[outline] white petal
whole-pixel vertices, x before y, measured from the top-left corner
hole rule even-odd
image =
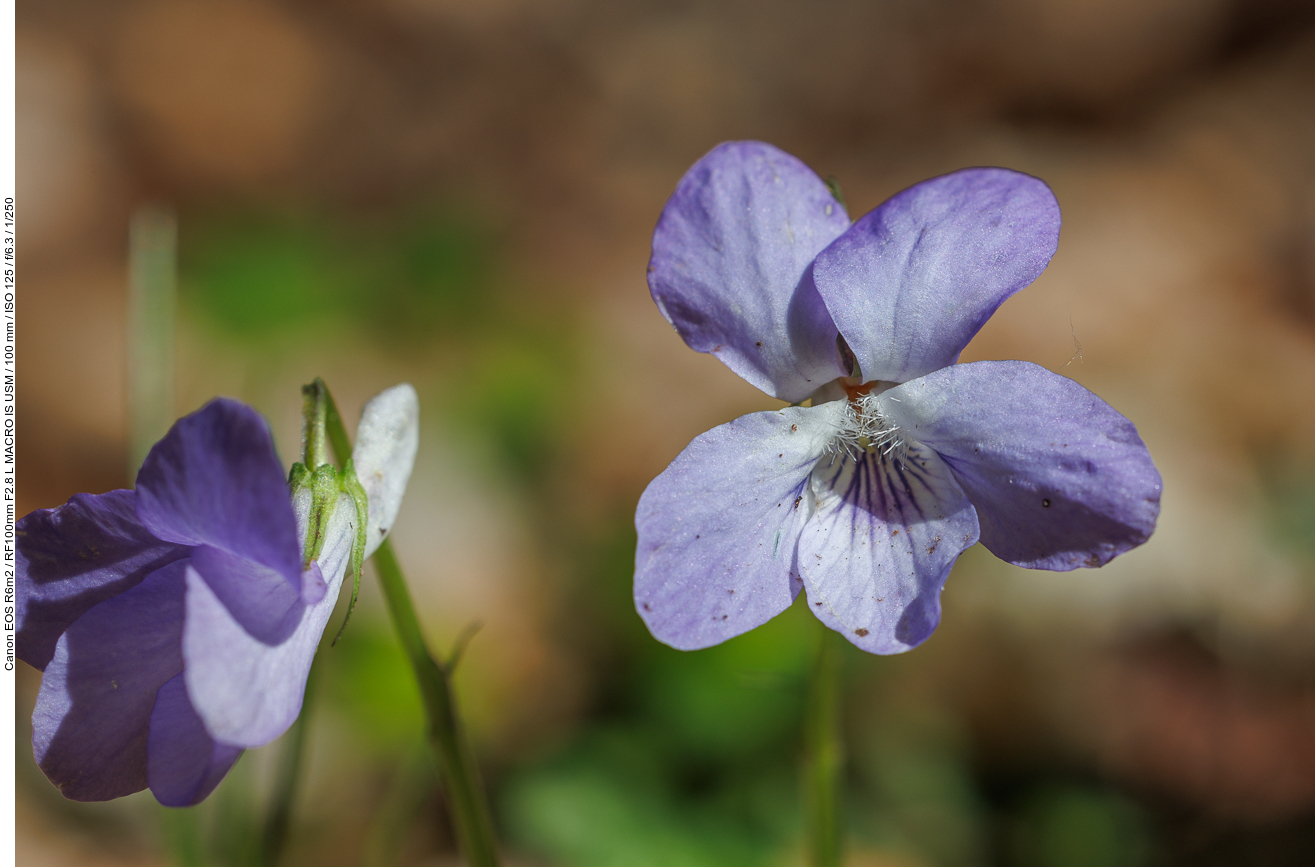
[[[357,476],[368,497],[368,514],[366,558],[375,552],[395,522],[413,466],[418,445],[418,398],[412,385],[403,383],[381,392],[365,404],[356,434],[356,442],[352,456]]]

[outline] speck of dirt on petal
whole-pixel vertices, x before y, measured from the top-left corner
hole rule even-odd
[[[854,634],[861,638],[861,637],[865,637],[869,634],[869,630],[862,628],[854,630]]]

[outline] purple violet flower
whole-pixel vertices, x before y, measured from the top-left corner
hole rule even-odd
[[[17,648],[19,657],[44,672],[33,716],[33,747],[39,766],[67,798],[87,801],[112,799],[147,788],[168,807],[196,804],[211,792],[245,748],[263,745],[283,734],[300,712],[311,661],[339,592],[357,533],[355,504],[345,493],[333,505],[318,558],[304,565],[302,558],[312,506],[308,489],[290,497],[285,474],[264,421],[250,406],[218,398],[179,421],[151,451],[138,474],[137,489],[76,495],[61,507],[34,511],[17,523]],[[381,543],[397,514],[417,447],[417,400],[410,385],[399,385],[374,397],[364,408],[352,460],[368,501],[367,556]]]
[[[658,308],[692,349],[713,354],[752,385],[795,406],[747,415],[698,436],[644,492],[637,508],[636,608],[656,638],[681,650],[711,646],[760,625],[789,607],[802,588],[816,617],[864,651],[902,653],[927,638],[940,620],[940,592],[957,556],[979,540],[998,557],[1022,567],[1056,570],[1095,567],[1148,540],[1158,515],[1162,481],[1132,423],[1079,384],[1025,361],[956,362],[963,348],[1001,303],[1036,279],[1056,251],[1061,218],[1056,201],[1044,181],[999,167],[967,169],[914,185],[853,223],[821,179],[797,159],[763,142],[722,144],[689,169],[665,207],[655,231],[647,280]]]

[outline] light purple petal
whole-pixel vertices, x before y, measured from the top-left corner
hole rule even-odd
[[[307,677],[316,648],[339,595],[345,569],[355,535],[355,511],[349,498],[343,495],[330,521],[319,563],[328,590],[315,605],[305,605],[293,631],[281,642],[271,645],[252,635],[213,591],[207,581],[193,568],[186,572],[186,620],[182,640],[188,694],[207,731],[217,740],[238,747],[258,747],[281,735],[297,717],[301,707]]]
[[[264,419],[248,406],[234,400],[215,399],[200,410],[182,418],[150,452],[137,477],[138,514],[145,526],[159,538],[185,545],[207,545],[253,561],[281,574],[294,589],[300,590],[301,576],[299,545],[295,518],[290,502],[285,475]]]
[[[940,620],[940,592],[957,556],[978,540],[978,526],[975,511],[943,462],[932,451],[913,446],[902,459],[894,452],[886,456],[867,450],[856,460],[848,456],[819,465],[812,478],[818,509],[800,536],[797,562],[805,584],[810,608],[823,622],[866,651],[883,654],[904,652],[927,638]]]
[[[147,774],[150,788],[158,801],[165,806],[182,807],[194,805],[208,796],[223,778],[243,752],[241,748],[217,742],[210,737],[188,699],[184,676],[180,673],[169,680],[158,691],[149,725]]]
[[[647,279],[658,308],[692,349],[714,354],[741,377],[771,395],[790,402],[802,401],[822,384],[846,373],[836,360],[836,328],[807,272],[814,257],[850,226],[848,216],[820,178],[799,160],[765,143],[748,141],[721,144],[700,160],[685,174],[663,211],[655,231]]]
[[[954,363],[971,338],[1006,298],[1030,284],[1042,272],[1057,248],[1060,220],[1059,206],[1047,185],[1035,177],[999,168],[974,168],[928,180],[898,194],[854,223],[853,227],[817,257],[813,273],[817,289],[859,363],[865,381],[905,382]]]
[[[984,361],[950,367],[892,389],[879,397],[884,413],[909,434],[942,455],[979,513],[982,543],[998,557],[1021,566],[1058,570],[1098,566],[1147,540],[1154,529],[1159,510],[1161,479],[1133,424],[1081,385],[1030,363],[1018,361]]]
[[[756,627],[788,608],[800,589],[791,572],[797,538],[813,507],[807,480],[844,414],[843,404],[828,404],[814,408],[793,408],[747,415],[700,435],[649,486],[640,499],[636,516],[638,539],[634,590],[637,610],[656,638],[680,650],[708,647]]]
[[[46,667],[33,715],[33,746],[35,758],[50,780],[70,799],[84,801],[107,800],[136,792],[147,786],[147,743],[149,723],[158,688],[181,670],[180,638],[182,634],[184,561],[176,561],[151,574],[134,587],[95,606],[75,621],[58,641],[54,655]]]
[[[155,539],[137,520],[133,491],[119,490],[100,495],[78,494],[58,508],[33,511],[18,522],[16,529],[16,637],[18,658],[43,670],[55,652],[56,641],[68,626],[94,606],[140,583],[146,576],[170,562],[187,556],[187,548]]]

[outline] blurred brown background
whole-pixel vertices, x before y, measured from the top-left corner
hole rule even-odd
[[[1310,864],[1315,856],[1315,4],[1298,0],[993,0],[605,3],[588,0],[141,0],[24,0],[18,4],[20,513],[130,483],[125,403],[127,222],[135,207],[162,202],[179,214],[181,275],[176,400],[179,415],[221,392],[250,401],[272,419],[285,461],[295,459],[299,384],[323,374],[350,414],[372,393],[405,378],[421,389],[422,451],[395,536],[438,647],[475,619],[485,624],[462,667],[461,686],[514,864],[799,864],[797,705],[814,633],[799,611],[718,650],[678,655],[648,638],[629,603],[633,505],[645,485],[696,433],[772,402],[712,360],[688,351],[652,306],[643,278],[652,224],[685,168],[721,140],[766,139],[841,181],[854,218],[919,179],[970,165],[1008,165],[1050,182],[1065,216],[1058,256],[1036,284],[1004,305],[963,357],[1028,359],[1083,382],[1136,422],[1165,478],[1162,521],[1152,542],[1097,572],[1027,573],[970,550],[948,581],[944,622],[928,644],[903,657],[849,659],[850,822],[854,865]],[[288,863],[454,864],[453,842],[419,742],[419,712],[370,584],[362,613],[333,652]],[[20,672],[20,864],[242,864],[240,839],[261,809],[273,746],[250,755],[203,808],[165,812],[144,795],[105,805],[66,804],[39,774],[22,739],[40,675]]]

